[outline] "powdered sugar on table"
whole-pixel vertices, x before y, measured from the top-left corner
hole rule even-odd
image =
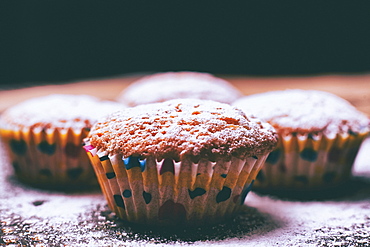
[[[0,203],[0,245],[29,246],[369,246],[370,232],[370,174],[369,163],[370,139],[368,139],[361,150],[356,163],[354,172],[355,176],[346,187],[335,191],[329,196],[318,199],[308,199],[278,198],[273,196],[250,193],[246,200],[246,205],[243,212],[232,221],[209,227],[185,229],[173,228],[148,228],[141,226],[129,225],[119,220],[107,209],[105,200],[100,191],[81,191],[69,192],[38,190],[21,184],[14,179],[10,165],[4,157],[4,150],[0,147]]]

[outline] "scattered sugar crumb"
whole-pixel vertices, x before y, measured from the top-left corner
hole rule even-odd
[[[361,149],[355,164],[355,174],[361,174],[361,177],[355,177],[348,186],[348,192],[344,194],[339,193],[338,197],[319,200],[300,200],[261,195],[251,192],[247,197],[244,209],[235,219],[218,225],[200,228],[180,229],[150,228],[134,225],[127,225],[108,210],[105,200],[100,192],[78,192],[70,193],[35,189],[19,183],[12,177],[12,171],[2,146],[0,146],[0,216],[0,245],[19,246],[166,246],[321,246],[370,246],[370,218],[369,214],[370,206],[370,167],[362,164],[368,164],[368,153],[370,149],[370,139],[368,139]]]

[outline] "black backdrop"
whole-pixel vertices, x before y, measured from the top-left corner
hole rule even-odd
[[[175,70],[188,70],[203,71],[218,74],[238,74],[256,76],[301,75],[329,73],[366,73],[370,69],[370,1],[200,1],[142,1],[138,0],[100,1],[77,0],[55,1],[51,0],[35,1],[0,0],[0,52],[0,81],[2,87],[16,87],[30,84],[56,83],[83,79],[116,76],[131,73]]]

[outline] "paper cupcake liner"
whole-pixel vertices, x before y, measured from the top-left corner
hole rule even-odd
[[[97,180],[93,169],[87,156],[83,150],[82,145],[82,141],[88,133],[88,129],[77,132],[71,129],[64,130],[52,129],[25,129],[16,130],[0,130],[1,137],[5,147],[9,154],[10,161],[14,169],[17,178],[23,182],[37,186],[51,188],[55,187],[90,186],[97,186]]]
[[[198,164],[186,159],[179,162],[170,159],[156,160],[155,156],[142,159],[135,157],[123,157],[119,154],[109,155],[103,151],[97,150],[87,142],[85,148],[92,163],[102,190],[108,202],[109,208],[122,219],[134,223],[141,223],[157,225],[193,225],[212,224],[231,217],[239,210],[252,186],[254,180],[268,155],[250,157],[244,160],[233,158],[229,161],[221,161],[211,162],[207,160],[200,160]]]
[[[289,135],[279,136],[279,142],[277,148],[269,155],[264,166],[259,173],[256,180],[254,188],[261,189],[283,190],[322,189],[334,187],[346,181],[350,178],[353,164],[362,142],[366,137],[368,133],[350,133],[348,134],[337,134],[336,136],[316,135]]]

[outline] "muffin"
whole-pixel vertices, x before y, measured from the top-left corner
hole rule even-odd
[[[268,157],[265,165],[257,177],[255,189],[282,191],[284,190],[299,191],[305,190],[312,191],[334,188],[346,182],[351,177],[351,169],[361,144],[369,132],[369,118],[357,110],[347,101],[333,94],[321,91],[296,89],[292,90],[274,91],[247,96],[236,101],[233,105],[238,107],[248,113],[270,123],[276,130],[279,136],[279,142],[277,147]]]
[[[116,101],[122,102],[129,106],[133,106],[150,103],[158,103],[173,99],[188,98],[211,100],[229,104],[242,96],[241,92],[239,91],[228,82],[222,79],[206,73],[184,71],[182,72],[164,72],[146,76],[134,82],[121,92]]]
[[[1,116],[0,121],[0,132],[1,138],[7,150],[17,178],[22,181],[29,184],[40,187],[55,188],[59,187],[61,188],[81,186],[98,186],[95,174],[85,153],[82,147],[82,141],[87,135],[93,123],[100,117],[104,115],[125,108],[122,104],[116,102],[104,101],[94,97],[85,95],[70,95],[54,94],[46,96],[34,98],[27,100],[7,109]]]
[[[211,224],[231,217],[241,208],[257,174],[271,150],[275,148],[277,141],[277,136],[271,126],[254,118],[248,117],[240,110],[227,104],[207,100],[187,99],[178,99],[165,102],[142,105],[130,108],[114,113],[99,121],[93,126],[89,135],[85,140],[85,148],[93,165],[104,194],[112,211],[125,221],[153,225],[200,225],[204,223]]]

